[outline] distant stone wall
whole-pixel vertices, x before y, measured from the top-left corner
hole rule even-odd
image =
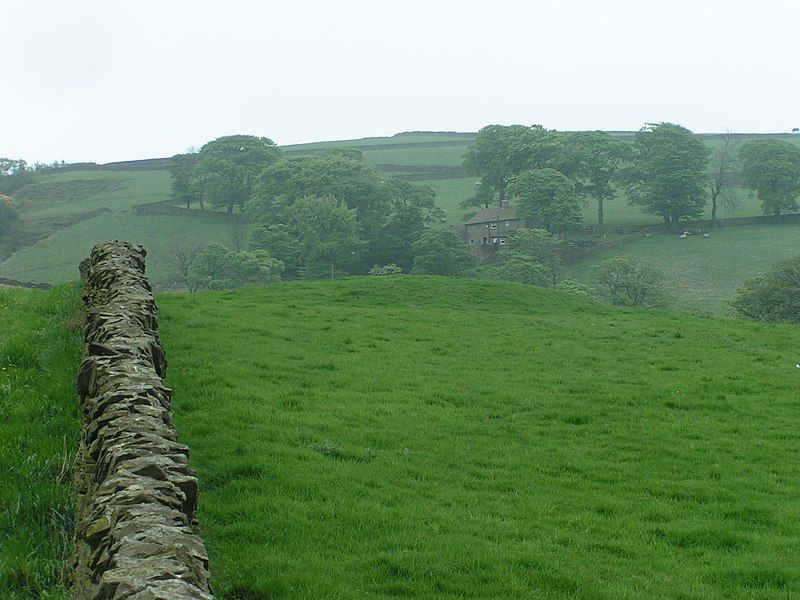
[[[171,391],[163,385],[167,362],[157,331],[156,305],[145,272],[145,252],[142,247],[122,242],[106,242],[96,245],[88,259],[81,263],[88,317],[85,332],[85,355],[78,377],[78,390],[85,421],[78,458],[78,482],[79,494],[76,533],[73,596],[80,599],[211,599],[208,559],[197,521],[198,481],[188,462],[188,447],[179,443],[171,418]]]

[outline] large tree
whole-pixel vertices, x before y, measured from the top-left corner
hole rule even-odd
[[[761,202],[764,215],[780,215],[786,212],[794,212],[798,209],[797,198],[800,187],[800,148],[786,141],[775,139],[761,139],[745,142],[739,151],[742,167],[742,180],[747,187],[756,191]]]
[[[527,228],[518,230],[514,235],[509,237],[506,246],[500,251],[498,258],[502,263],[509,255],[514,254],[526,256],[534,263],[541,265],[542,269],[546,274],[550,284],[555,284],[562,271],[564,250],[564,242],[552,235],[547,230],[532,228]]]
[[[597,203],[598,224],[603,227],[605,202],[615,196],[613,184],[620,167],[631,156],[631,148],[629,144],[606,132],[600,131],[588,131],[567,134],[564,141],[567,159],[570,165],[567,169],[578,182],[579,192],[593,198]]]
[[[641,206],[646,212],[660,215],[667,224],[675,225],[682,218],[701,218],[706,201],[707,168],[710,151],[704,143],[688,129],[671,123],[650,124],[637,132],[631,161],[626,173],[626,184],[630,202]]]
[[[202,200],[199,189],[195,182],[194,172],[199,156],[197,153],[176,154],[171,158],[168,164],[168,170],[172,178],[171,187],[172,200],[185,204],[188,210],[193,202]]]
[[[470,172],[480,176],[484,185],[497,192],[499,201],[503,202],[506,198],[508,184],[524,170],[541,168],[556,164],[561,151],[557,133],[536,125],[529,127],[521,125],[489,125],[481,129],[475,142],[464,154],[463,166]]]
[[[509,193],[519,204],[518,214],[528,219],[534,220],[540,226],[552,233],[561,233],[579,227],[583,215],[573,181],[558,171],[550,168],[544,168],[523,172],[509,186]]]
[[[359,236],[359,226],[355,209],[349,209],[345,203],[330,195],[314,196],[309,195],[299,199],[289,208],[288,213],[291,227],[302,249],[302,271],[307,276],[318,276],[328,272],[333,279],[337,272],[348,272],[348,267],[356,263],[357,253],[363,244]]]
[[[251,197],[257,176],[268,166],[279,159],[281,152],[272,141],[266,138],[247,135],[233,135],[219,138],[207,143],[201,148],[193,173],[199,190],[216,206],[226,207],[230,214],[236,206],[241,208]]]
[[[445,229],[432,229],[425,232],[413,245],[414,265],[413,274],[447,275],[452,276],[465,274],[466,271],[476,265],[477,260],[471,249],[453,232]]]

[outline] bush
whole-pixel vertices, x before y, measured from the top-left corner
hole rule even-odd
[[[779,263],[769,272],[765,276],[752,279],[746,282],[738,292],[736,298],[730,303],[738,315],[756,321],[786,323],[800,323],[800,256],[796,258]]]
[[[393,263],[382,266],[376,265],[372,267],[369,271],[369,275],[374,276],[378,276],[397,275],[402,273],[402,269]]]
[[[588,286],[575,280],[561,280],[556,284],[555,289],[592,298],[592,289]]]
[[[412,246],[412,251],[414,258],[414,266],[413,273],[418,274],[443,275],[461,275],[476,265],[477,260],[471,249],[453,232],[446,230],[427,230]]]
[[[661,307],[668,305],[672,299],[663,288],[664,272],[646,262],[635,262],[625,258],[616,258],[605,262],[594,269],[594,280],[604,288],[610,300],[615,304],[626,306]]]
[[[552,271],[544,265],[536,261],[530,256],[518,251],[504,251],[500,253],[500,261],[498,265],[494,270],[495,276],[499,279],[532,285],[542,287],[548,287],[552,282]]]
[[[13,202],[10,197],[0,194],[0,236],[11,230],[19,220],[19,217],[14,207]]]

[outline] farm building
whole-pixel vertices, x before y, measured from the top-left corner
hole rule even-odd
[[[504,203],[502,205],[489,207],[480,211],[465,223],[456,227],[456,232],[467,244],[471,246],[479,257],[483,259],[493,256],[496,251],[506,244],[508,237],[520,229],[528,226],[527,219],[518,216],[518,207]]]

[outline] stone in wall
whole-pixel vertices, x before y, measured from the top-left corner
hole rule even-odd
[[[157,311],[150,284],[145,275],[145,252],[142,247],[122,242],[106,242],[96,245],[88,259],[81,263],[87,310],[84,358],[78,378],[78,390],[85,421],[78,457],[79,498],[76,531],[73,597],[83,599],[211,599],[208,557],[197,523],[198,481],[188,462],[188,448],[179,442],[171,418],[171,391],[163,385],[167,361],[157,333]]]

